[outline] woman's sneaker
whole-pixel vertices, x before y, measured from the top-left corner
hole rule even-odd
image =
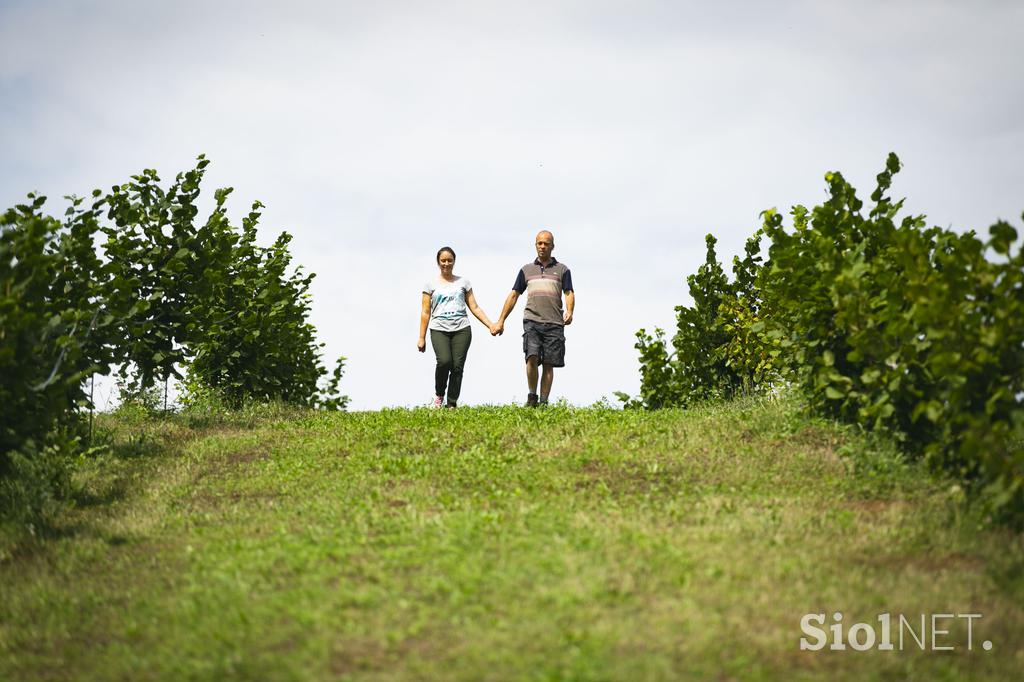
[[[429,407],[433,409],[442,407],[443,403],[443,396],[435,396],[433,400],[430,404]]]

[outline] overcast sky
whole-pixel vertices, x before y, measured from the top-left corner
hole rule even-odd
[[[254,198],[266,203],[261,235],[266,243],[284,229],[294,234],[294,259],[315,273],[313,319],[328,356],[349,356],[345,385],[354,409],[423,404],[431,398],[433,357],[415,352],[421,286],[435,271],[435,250],[447,243],[457,251],[456,273],[469,277],[483,310],[495,318],[520,266],[533,258],[533,236],[544,227],[556,235],[555,256],[571,268],[577,295],[576,321],[567,330],[567,367],[556,372],[553,395],[581,405],[640,386],[633,335],[639,327],[674,326],[674,306],[689,301],[684,279],[703,259],[705,233],[716,234],[724,262],[740,251],[763,209],[821,202],[826,170],[841,170],[867,198],[890,150],[906,164],[893,189],[932,224],[983,231],[999,217],[1021,227],[1024,193],[1024,3],[1016,0],[767,2],[598,1],[494,2],[58,2],[0,0],[0,206],[18,204],[30,190],[47,194],[52,213],[63,213],[61,196],[119,183],[144,168],[156,168],[168,182],[203,152],[212,160],[204,188],[234,186],[230,213],[239,224]],[[463,389],[464,405],[524,400],[520,302],[502,338],[494,339],[476,322]]]

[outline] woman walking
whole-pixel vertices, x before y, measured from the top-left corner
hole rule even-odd
[[[430,406],[437,408],[445,404],[445,395],[447,390],[447,407],[455,408],[460,395],[463,371],[472,337],[467,309],[490,330],[493,325],[477,304],[470,281],[453,273],[456,256],[452,248],[445,246],[437,252],[436,260],[440,273],[428,281],[423,290],[420,326],[417,347],[420,352],[424,352],[426,345],[426,332],[429,326],[431,342],[437,359],[435,374],[435,396]]]

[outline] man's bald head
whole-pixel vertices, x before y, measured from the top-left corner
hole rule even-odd
[[[539,260],[544,264],[550,259],[554,246],[554,241],[553,234],[547,230],[542,230],[536,235],[535,245]]]

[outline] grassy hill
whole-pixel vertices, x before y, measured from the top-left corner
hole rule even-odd
[[[599,408],[404,410],[343,414],[251,412],[208,422],[109,417],[100,426],[111,452],[80,465],[77,507],[39,537],[0,544],[0,679],[508,680],[832,679],[1010,679],[1024,668],[1024,540],[1005,530],[986,528],[963,507],[959,489],[901,462],[890,445],[800,415],[795,405],[783,399],[688,411],[626,412]],[[955,645],[954,651],[922,651],[907,637],[903,651],[800,651],[800,618],[807,613],[840,611],[845,629],[859,620],[878,626],[878,613],[904,614],[919,631],[920,614],[978,614],[969,652],[965,619],[940,620],[939,645]]]

